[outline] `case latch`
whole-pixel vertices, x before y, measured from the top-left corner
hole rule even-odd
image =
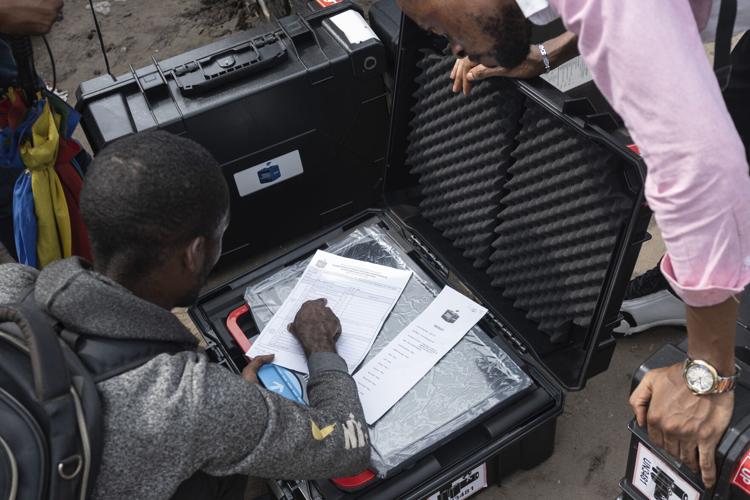
[[[278,20],[282,29],[290,40],[298,47],[305,44],[305,42],[315,42],[315,39],[311,29],[304,20],[297,15],[293,15]]]
[[[598,113],[589,99],[584,97],[566,99],[563,103],[562,109],[563,113],[583,119],[586,126],[596,126],[605,131],[610,132],[617,130],[619,126],[616,120],[608,113]]]

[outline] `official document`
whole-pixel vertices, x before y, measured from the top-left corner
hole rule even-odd
[[[293,322],[296,314],[305,301],[326,298],[328,305],[339,318],[342,328],[342,333],[336,344],[338,353],[346,361],[350,374],[361,363],[370,349],[376,337],[411,276],[412,272],[338,256],[318,250],[295,287],[245,355],[252,357],[265,354],[275,354],[274,363],[298,372],[308,373],[307,361],[301,346],[294,336],[287,329],[288,324]]]
[[[372,425],[406,394],[487,312],[485,308],[449,287],[445,287],[430,305],[401,332],[380,352],[359,370],[354,376],[367,423]]]

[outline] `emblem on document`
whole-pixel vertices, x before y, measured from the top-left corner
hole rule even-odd
[[[458,312],[453,310],[448,309],[443,313],[442,318],[442,319],[448,323],[455,323],[459,316]]]

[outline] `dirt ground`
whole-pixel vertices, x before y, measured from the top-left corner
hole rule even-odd
[[[99,13],[98,16],[113,73],[119,75],[129,71],[128,64],[138,67],[148,64],[151,56],[161,59],[202,45],[231,32],[235,21],[227,18],[225,11],[205,6],[200,0],[111,0],[107,14]],[[56,63],[58,88],[73,95],[79,83],[93,78],[106,72],[90,9],[88,0],[66,0],[63,20],[57,23],[48,37]],[[52,76],[48,57],[42,45],[38,43],[35,52],[37,66],[46,80],[51,82]]]
[[[106,13],[99,13],[98,17],[113,74],[119,75],[129,71],[129,64],[136,68],[150,64],[150,58],[163,59],[206,44],[234,32],[238,27],[242,0],[111,0],[103,1],[97,0],[94,4],[102,4]],[[94,25],[88,0],[66,0],[63,20],[57,23],[48,37],[56,64],[58,89],[69,92],[73,103],[74,92],[79,83],[106,73],[105,67]],[[45,79],[51,82],[52,74],[48,56],[41,40],[37,40],[35,51],[37,66]],[[257,20],[249,19],[249,25],[258,24]],[[294,6],[299,8],[301,1],[294,0]],[[365,1],[360,3],[367,6],[371,2]]]

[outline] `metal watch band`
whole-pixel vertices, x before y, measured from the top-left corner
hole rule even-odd
[[[715,388],[712,392],[712,394],[718,394],[732,391],[735,387],[739,373],[739,367],[736,367],[735,375],[728,377],[723,377],[719,376]]]
[[[549,73],[551,70],[551,65],[548,56],[547,52],[543,44],[538,44],[538,48],[542,57],[543,63],[545,67],[545,73]]]
[[[734,375],[725,377],[718,374],[718,371],[709,363],[703,360],[694,360],[688,357],[685,361],[683,371],[686,372],[691,365],[696,363],[704,365],[711,368],[712,371],[715,375],[715,383],[712,390],[703,394],[703,395],[720,394],[732,391],[736,386],[737,381],[741,373],[741,367],[735,363],[735,371]]]

